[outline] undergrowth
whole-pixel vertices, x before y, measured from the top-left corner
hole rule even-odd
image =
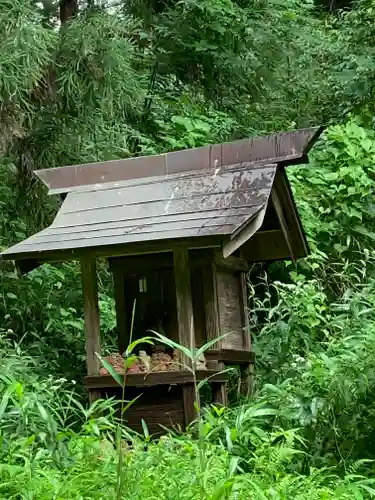
[[[273,410],[268,406],[270,402],[261,400],[230,410],[214,407],[205,409],[203,419],[206,444],[204,448],[206,465],[204,477],[200,477],[200,444],[193,434],[171,433],[155,441],[133,434],[122,427],[123,456],[122,479],[124,485],[122,499],[150,498],[191,499],[199,498],[212,499],[289,499],[366,498],[373,493],[371,480],[361,475],[360,467],[368,465],[359,461],[339,476],[332,468],[311,468],[303,474],[295,470],[295,465],[308,451],[299,430],[284,430],[274,423],[271,429],[269,418],[283,418],[275,403]],[[118,455],[115,448],[114,437],[117,426],[113,401],[97,402],[87,410],[75,391],[64,380],[44,379],[34,374],[34,360],[21,350],[19,345],[12,346],[3,339],[2,344],[0,391],[2,395],[0,406],[1,419],[0,458],[0,499],[91,499],[114,498]]]

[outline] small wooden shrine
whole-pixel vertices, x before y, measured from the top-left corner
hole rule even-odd
[[[322,129],[304,129],[260,138],[249,139],[159,155],[41,170],[35,173],[48,187],[50,194],[65,194],[64,201],[52,225],[2,253],[2,258],[15,260],[20,272],[27,272],[43,263],[79,259],[81,263],[86,339],[87,376],[85,381],[91,400],[101,396],[121,394],[121,389],[101,365],[96,353],[100,353],[100,316],[98,302],[96,258],[108,258],[114,281],[119,357],[127,347],[133,318],[133,338],[142,338],[154,330],[187,347],[202,346],[208,341],[227,334],[206,352],[198,367],[197,379],[209,378],[214,402],[226,404],[226,374],[221,371],[228,364],[241,365],[243,374],[243,390],[247,391],[247,378],[253,362],[247,310],[246,274],[251,262],[301,257],[307,255],[308,249],[285,171],[286,165],[307,163],[307,154]],[[177,353],[145,344],[141,354],[147,361],[129,370],[126,383],[127,399],[142,393],[126,415],[130,426],[138,429],[143,418],[153,433],[162,425],[183,427],[194,419],[194,391],[192,374],[183,367],[190,362]]]

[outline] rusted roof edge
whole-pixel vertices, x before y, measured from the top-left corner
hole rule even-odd
[[[315,132],[312,137],[307,143],[303,151],[303,154],[307,156],[322,134],[326,127],[324,126],[320,126],[315,128]]]
[[[166,153],[159,155],[135,157],[124,159],[53,168],[34,171],[35,175],[49,188],[49,194],[59,194],[68,192],[79,186],[91,185],[110,182],[165,175],[199,170],[237,165],[246,162],[257,164],[265,162],[283,164],[283,165],[294,164],[305,157],[322,132],[323,127],[317,127],[285,132],[264,136],[239,140],[232,142]]]
[[[120,181],[111,181],[99,184],[90,184],[75,186],[69,189],[69,193],[80,192],[93,192],[99,190],[105,190],[116,189],[124,187],[133,187],[143,185],[177,180],[182,178],[187,179],[200,176],[201,177],[205,176],[208,177],[215,175],[215,170],[211,169],[202,169],[166,175],[145,177]],[[223,173],[223,168],[227,172],[262,169],[270,167],[275,167],[279,164],[274,159],[268,160],[269,159],[258,162],[245,162],[220,168],[220,173]],[[66,189],[51,189],[48,194],[57,194],[66,193]]]

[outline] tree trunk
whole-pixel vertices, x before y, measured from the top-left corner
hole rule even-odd
[[[70,20],[76,16],[78,12],[78,0],[60,0],[59,4],[60,6],[60,17],[61,25],[63,25]]]

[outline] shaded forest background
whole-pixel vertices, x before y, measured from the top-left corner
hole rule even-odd
[[[295,266],[288,262],[256,267],[251,272],[250,303],[252,333],[257,360],[257,381],[254,399],[226,411],[213,407],[204,413],[207,473],[197,472],[195,457],[203,452],[193,435],[166,437],[168,445],[150,444],[147,435],[133,442],[135,452],[128,458],[125,473],[127,487],[121,498],[223,498],[286,499],[371,498],[375,493],[372,461],[375,457],[375,268],[374,189],[375,167],[374,92],[375,78],[375,2],[371,0],[198,0],[58,1],[0,0],[0,248],[6,248],[45,227],[51,220],[61,200],[49,198],[31,175],[34,169],[156,153],[313,125],[326,125],[326,132],[311,154],[311,165],[288,169],[312,252]],[[100,446],[113,428],[112,420],[85,409],[81,382],[84,371],[84,340],[79,269],[74,263],[42,267],[21,278],[10,263],[2,262],[0,272],[0,451],[1,499],[112,498],[116,456]],[[115,323],[110,277],[103,262],[100,274],[100,301],[104,348],[110,351]]]

